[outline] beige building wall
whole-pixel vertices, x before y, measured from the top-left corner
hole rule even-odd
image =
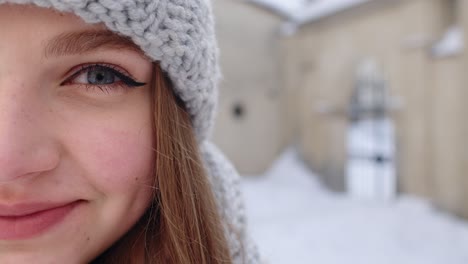
[[[468,148],[463,147],[468,130],[468,122],[464,121],[468,106],[464,101],[468,94],[464,86],[468,81],[468,75],[464,73],[468,66],[467,52],[450,57],[436,58],[431,54],[431,47],[440,39],[448,27],[459,22],[468,37],[468,0],[413,0],[377,1],[351,9],[303,26],[292,36],[281,35],[278,31],[283,22],[279,17],[265,10],[235,0],[215,0],[215,6],[221,50],[221,60],[225,78],[221,86],[220,114],[213,138],[234,162],[241,172],[251,174],[264,172],[288,142],[297,137],[301,153],[310,166],[322,176],[325,182],[336,190],[344,190],[344,176],[347,157],[346,140],[348,121],[347,113],[351,94],[355,84],[355,73],[360,60],[374,60],[385,75],[390,95],[399,102],[398,108],[390,113],[396,125],[397,168],[399,191],[429,198],[440,208],[468,217]],[[233,114],[236,105],[244,106],[242,118]],[[450,5],[457,2],[457,7]],[[457,13],[458,21],[453,16]]]
[[[404,101],[404,107],[394,116],[397,123],[398,141],[398,156],[400,187],[403,192],[431,198],[432,194],[432,169],[431,165],[434,160],[431,151],[431,146],[433,135],[431,124],[431,88],[432,61],[430,50],[433,43],[438,40],[447,26],[444,20],[447,18],[443,0],[415,0],[402,3],[401,13],[402,19],[397,25],[401,31],[399,55],[401,59],[398,71],[394,78],[396,92]]]
[[[253,174],[262,173],[270,166],[284,146],[285,139],[284,112],[282,105],[282,80],[280,68],[280,61],[281,53],[278,38],[278,30],[281,20],[278,16],[260,8],[254,7],[242,1],[226,0],[215,0],[214,5],[214,10],[216,17],[218,38],[220,42],[221,61],[224,77],[220,87],[220,96],[219,113],[214,133],[214,140],[232,161],[242,174]],[[242,116],[236,116],[235,111],[241,112]]]
[[[344,189],[344,173],[347,156],[346,143],[346,132],[348,125],[347,109],[349,105],[351,93],[355,83],[355,72],[360,61],[364,59],[372,59],[382,68],[389,80],[389,88],[392,95],[397,93],[396,89],[392,82],[392,77],[398,75],[401,58],[400,50],[402,35],[399,26],[395,21],[399,21],[402,6],[398,3],[386,4],[385,9],[380,3],[359,7],[349,11],[342,15],[339,14],[310,24],[303,27],[296,39],[297,43],[302,43],[302,49],[296,52],[303,54],[302,59],[298,64],[313,65],[306,70],[299,72],[291,80],[302,80],[303,91],[301,115],[301,148],[304,155],[314,169],[324,175],[324,180],[339,190]]]
[[[465,85],[467,80],[465,72],[466,66],[466,50],[449,56],[439,57],[432,57],[431,90],[431,105],[430,110],[432,135],[430,152],[432,156],[431,166],[432,188],[432,197],[434,202],[438,207],[468,218],[468,190],[467,179],[468,169],[467,165],[468,157],[464,144],[466,140],[467,124],[464,120],[468,111],[468,107],[465,101],[467,94]],[[452,16],[441,22],[447,28],[451,26],[460,26],[466,37],[468,26],[466,19],[468,12],[467,0],[452,1]]]
[[[462,136],[462,141],[459,142],[460,144],[462,160],[462,168],[463,172],[462,177],[463,178],[460,183],[460,187],[458,187],[462,189],[463,197],[462,206],[462,216],[468,219],[468,148],[464,146],[467,141],[468,129],[468,123],[466,120],[466,116],[468,112],[468,107],[465,101],[468,97],[468,89],[466,89],[466,85],[468,82],[468,74],[466,74],[466,69],[468,69],[468,55],[467,46],[466,42],[468,38],[468,1],[464,0],[459,0],[458,3],[457,10],[458,22],[462,28],[465,40],[465,47],[460,57],[461,71],[460,81],[464,86],[461,93],[461,100],[464,101],[464,106],[462,110],[463,119],[460,122],[460,128]]]
[[[300,30],[298,35],[286,41],[290,46],[290,56],[298,59],[293,64],[306,66],[295,72],[287,74],[287,83],[291,86],[299,81],[303,91],[300,101],[301,146],[302,152],[312,167],[323,175],[325,181],[338,190],[344,189],[344,168],[347,156],[345,140],[348,123],[346,113],[354,83],[356,67],[361,59],[372,59],[382,68],[387,78],[390,95],[402,100],[402,107],[391,114],[396,123],[399,186],[401,191],[431,198],[432,193],[431,162],[435,159],[431,155],[433,136],[431,124],[431,91],[432,59],[428,51],[431,45],[446,28],[449,11],[444,0],[413,0],[411,1],[378,1],[358,7],[306,25]]]
[[[434,61],[432,80],[431,107],[431,120],[432,142],[430,152],[433,158],[431,174],[432,178],[432,197],[436,205],[441,208],[459,214],[463,214],[464,194],[463,182],[466,175],[466,171],[464,171],[464,143],[466,135],[463,133],[463,129],[460,121],[465,118],[468,109],[466,109],[463,96],[464,90],[464,86],[461,79],[463,72],[461,57],[457,56],[439,59]]]

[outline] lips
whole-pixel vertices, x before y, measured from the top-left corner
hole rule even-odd
[[[43,233],[62,222],[68,214],[84,201],[78,200],[80,201],[76,201],[61,203],[41,203],[19,204],[11,206],[4,205],[0,205],[0,240],[11,240],[26,239],[34,237]]]

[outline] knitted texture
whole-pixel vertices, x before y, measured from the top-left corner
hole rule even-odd
[[[204,159],[206,167],[209,168],[209,175],[216,199],[218,207],[225,224],[225,230],[234,264],[252,264],[259,263],[260,259],[257,248],[250,238],[247,233],[246,224],[245,208],[243,202],[243,198],[240,189],[240,178],[237,172],[220,151],[214,145],[209,142],[204,142],[201,147],[201,153]]]
[[[162,69],[170,78],[174,86],[175,93],[184,102],[191,117],[197,139],[201,142],[207,138],[212,127],[218,94],[216,87],[220,75],[217,62],[218,54],[214,31],[212,12],[208,0],[0,0],[0,3],[34,4],[38,6],[52,8],[65,12],[72,12],[88,23],[103,23],[111,30],[117,33],[130,38],[152,59],[159,62]]]

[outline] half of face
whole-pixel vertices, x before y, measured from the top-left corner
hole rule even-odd
[[[0,26],[0,41],[0,263],[84,263],[90,261],[107,248],[132,227],[145,211],[151,200],[154,158],[150,85],[153,64],[129,41],[106,30],[104,26],[87,24],[72,14],[65,14],[33,6],[0,4]]]

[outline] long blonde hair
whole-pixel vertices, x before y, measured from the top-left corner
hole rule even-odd
[[[171,89],[171,83],[155,63],[152,92],[154,115],[153,127],[154,131],[156,158],[154,165],[153,199],[151,205],[137,224],[121,239],[92,263],[145,263],[204,264],[231,263],[228,245],[225,238],[221,221],[210,185],[200,157],[197,141],[194,135],[189,115]]]

